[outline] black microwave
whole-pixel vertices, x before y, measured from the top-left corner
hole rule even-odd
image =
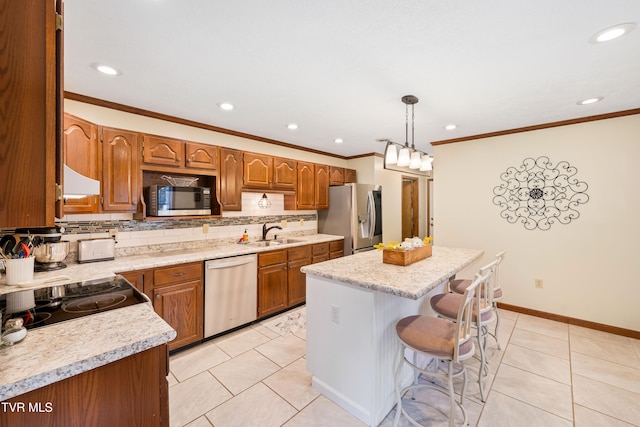
[[[211,189],[207,187],[189,187],[152,185],[148,187],[146,198],[148,216],[173,216],[196,215],[211,215]]]

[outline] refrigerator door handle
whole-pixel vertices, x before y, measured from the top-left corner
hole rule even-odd
[[[369,216],[369,239],[373,242],[376,220],[376,215],[375,202],[372,191],[368,192],[367,202],[368,206],[367,209]]]

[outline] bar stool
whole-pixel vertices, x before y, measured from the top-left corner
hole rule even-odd
[[[496,317],[493,305],[493,286],[495,282],[495,268],[498,262],[495,260],[480,269],[479,276],[485,278],[477,286],[475,293],[474,301],[472,305],[472,325],[477,331],[476,336],[480,353],[480,366],[478,376],[478,380],[481,400],[485,402],[486,398],[485,394],[483,377],[488,374],[486,350],[487,346],[488,326],[492,323],[496,321]],[[449,293],[445,293],[434,296],[430,299],[430,304],[432,308],[439,316],[452,321],[456,320],[458,306],[465,300],[466,289],[465,294]],[[468,288],[474,284],[476,280],[466,287]]]
[[[500,322],[500,318],[497,303],[503,298],[503,292],[500,285],[499,272],[500,264],[504,258],[506,251],[502,251],[496,255],[496,260],[497,262],[494,273],[494,281],[495,279],[494,288],[493,305],[496,318],[496,322],[494,332],[492,335],[496,342],[498,350],[502,350],[498,339],[498,331]],[[449,287],[451,291],[459,294],[463,294],[466,287],[472,283],[472,279],[455,279],[449,282]]]
[[[397,402],[396,413],[393,426],[397,427],[402,413],[413,425],[420,426],[407,412],[402,405],[402,398],[406,392],[412,390],[414,399],[416,389],[423,387],[436,390],[450,397],[449,427],[453,427],[455,420],[455,407],[458,406],[462,412],[464,425],[469,421],[463,402],[467,379],[464,361],[472,357],[475,352],[471,331],[472,304],[476,289],[487,278],[477,275],[476,279],[467,288],[461,296],[454,322],[443,318],[421,315],[415,315],[403,318],[396,325],[396,330],[400,343],[400,355],[395,380],[395,386]],[[406,363],[414,370],[414,382],[400,391],[400,385],[402,369]],[[437,359],[435,373],[417,366],[417,354]],[[447,388],[432,382],[418,383],[418,377],[421,374],[428,378],[447,378]],[[463,382],[459,403],[455,398],[453,378],[463,375]],[[440,361],[447,362],[447,372],[439,372]],[[406,349],[413,350],[413,362],[407,358]]]

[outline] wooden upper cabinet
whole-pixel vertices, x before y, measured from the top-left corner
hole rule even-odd
[[[273,160],[273,174],[272,187],[275,189],[295,191],[296,187],[297,176],[296,171],[296,160],[274,157]]]
[[[345,181],[345,172],[344,168],[337,167],[331,166],[330,169],[330,179],[329,184],[332,185],[343,185]]]
[[[211,145],[189,142],[185,142],[185,149],[186,167],[191,168],[218,170],[219,166],[219,147]]]
[[[328,209],[329,205],[329,166],[325,165],[320,165],[316,164],[314,168],[315,178],[315,188],[314,201],[315,209]]]
[[[271,156],[245,152],[243,156],[243,186],[247,188],[261,188],[268,189],[271,187],[272,171],[272,158]]]
[[[103,194],[102,209],[105,211],[136,212],[140,191],[140,184],[141,174],[138,163],[139,148],[138,143],[139,133],[110,128],[100,127],[99,129],[102,146],[102,182]]]
[[[184,163],[184,144],[182,141],[159,136],[142,134],[142,161],[146,164],[150,164],[166,166],[178,168],[182,167]]]
[[[94,124],[71,115],[64,114],[63,137],[63,142],[64,164],[80,174],[95,180],[101,180],[100,171],[100,156],[98,134],[98,127]],[[77,199],[66,199],[64,202],[64,214],[89,213],[95,213],[99,212],[99,196],[95,195]]]
[[[242,199],[243,163],[243,157],[241,151],[225,148],[220,148],[220,177],[219,175],[220,187],[219,200],[222,206],[223,210],[232,211],[238,211],[242,210]]]
[[[315,209],[315,171],[313,163],[303,162],[298,162],[297,171],[297,180],[296,209]]]
[[[61,122],[62,111],[57,104],[57,89],[61,84],[57,70],[61,63],[57,61],[58,42],[54,23],[56,2],[48,1],[10,2],[1,2],[0,25],[3,33],[1,53],[0,90],[0,181],[0,228],[54,226],[55,217],[56,152]]]
[[[350,183],[356,183],[357,181],[357,174],[356,170],[352,169],[349,169],[345,168],[344,171],[344,182],[345,184]]]

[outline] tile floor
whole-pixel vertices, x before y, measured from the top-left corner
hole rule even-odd
[[[507,311],[501,310],[500,350],[490,341],[490,373],[486,380],[489,391],[486,403],[480,402],[476,379],[478,362],[472,358],[467,364],[470,376],[465,404],[470,418],[469,425],[482,427],[519,426],[575,426],[579,427],[640,426],[640,341],[628,338]],[[310,387],[311,375],[306,371],[304,315],[304,307],[205,343],[170,357],[170,404],[171,426],[212,427],[329,426],[344,427],[365,425]],[[424,423],[436,426],[447,425],[448,400],[439,393],[419,392],[415,402],[408,401],[411,411]],[[391,427],[395,413],[393,409],[380,426]],[[410,426],[406,419],[401,418],[400,426]]]

